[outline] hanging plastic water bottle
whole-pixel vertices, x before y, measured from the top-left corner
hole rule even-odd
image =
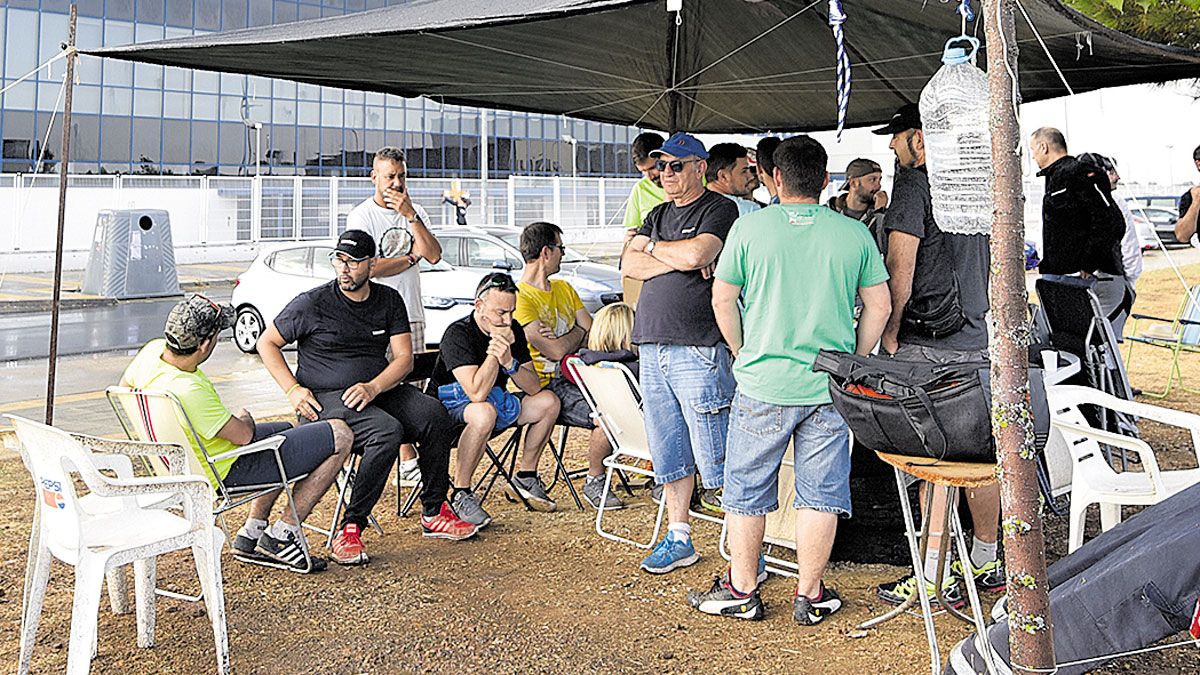
[[[990,234],[992,215],[992,198],[990,181],[991,151],[987,78],[985,73],[974,65],[979,40],[963,35],[946,42],[941,67],[922,91],[919,104],[923,126],[927,168],[931,188],[934,219],[943,231],[962,234]],[[959,42],[969,43],[969,49],[950,46]]]

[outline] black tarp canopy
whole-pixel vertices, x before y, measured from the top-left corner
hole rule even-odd
[[[800,131],[830,129],[836,125],[835,44],[828,22],[828,2],[819,0],[684,0],[682,13],[667,13],[664,0],[415,0],[408,4],[328,18],[87,51],[108,58],[269,77],[482,107],[542,112],[659,129],[699,132]],[[961,30],[956,4],[930,0],[844,0],[846,46],[854,71],[847,126],[862,126],[886,120],[901,103],[913,102],[937,68],[944,41]],[[1108,87],[1200,76],[1200,53],[1147,43],[1103,27],[1054,0],[1022,0],[1021,4],[1075,93]],[[1018,12],[1022,97],[1028,102],[1069,93],[1029,24]],[[983,36],[982,26],[972,25],[967,31]]]

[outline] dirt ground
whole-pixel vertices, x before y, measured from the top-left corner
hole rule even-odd
[[[369,532],[365,539],[373,561],[362,569],[333,566],[324,574],[303,576],[246,565],[224,556],[224,579],[232,663],[237,673],[359,673],[496,671],[605,673],[676,672],[921,673],[929,666],[920,618],[910,614],[858,638],[854,625],[886,609],[875,597],[875,587],[906,572],[903,566],[875,563],[835,563],[826,577],[847,602],[845,609],[820,627],[802,628],[790,620],[791,583],[774,576],[763,587],[768,616],[762,623],[743,623],[702,615],[686,606],[686,591],[707,587],[725,565],[717,550],[719,527],[697,522],[694,534],[703,560],[693,567],[660,577],[638,571],[641,550],[599,538],[593,530],[594,512],[576,512],[560,485],[555,493],[563,510],[553,514],[527,514],[495,493],[486,504],[496,521],[475,540],[458,543],[422,539],[416,517],[396,518],[394,489],[389,488],[376,511],[387,534]],[[136,648],[134,615],[114,615],[102,606],[98,655],[92,666],[96,673],[201,673],[214,671],[212,636],[201,606],[164,598],[158,601],[157,647],[146,651]],[[11,672],[17,654],[21,592],[32,505],[28,473],[7,451],[0,462],[0,542],[0,662]],[[61,672],[66,666],[72,579],[69,567],[55,564],[34,655],[34,673]],[[1098,673],[1200,673],[1200,650],[1185,648],[1121,659]],[[1149,425],[1143,430],[1165,468],[1196,465],[1187,435]],[[628,510],[611,515],[613,528],[648,535],[655,507],[640,489]],[[161,586],[189,592],[197,586],[187,558],[176,553],[159,563]],[[1131,374],[1135,386],[1152,385],[1165,374],[1167,362],[1147,347],[1136,354]],[[1148,302],[1138,310],[1172,316],[1176,305],[1168,279],[1147,274],[1140,291],[1162,285],[1160,302]],[[1047,548],[1051,562],[1066,553],[1066,518],[1047,515]],[[966,625],[942,615],[937,618],[944,652],[969,632]],[[1164,404],[1195,412],[1195,397],[1180,392]],[[571,463],[582,463],[584,436],[576,433],[569,444]],[[880,504],[894,503],[894,488],[887,481],[877,484]],[[857,543],[871,540],[872,517],[855,503],[868,530],[859,530]],[[333,498],[327,498],[310,521],[328,524]],[[1186,373],[1200,376],[1194,357]],[[877,544],[886,552],[887,538],[882,533]]]

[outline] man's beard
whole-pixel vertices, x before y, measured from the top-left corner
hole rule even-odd
[[[365,284],[367,280],[355,281],[352,277],[349,282],[343,282],[339,277],[338,283],[341,290],[348,292],[353,292],[358,290]]]

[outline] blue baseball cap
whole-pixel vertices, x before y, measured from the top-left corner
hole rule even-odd
[[[694,157],[701,159],[708,159],[709,155],[703,143],[691,135],[685,132],[676,132],[658,149],[649,152],[649,157],[658,157],[662,155],[668,155],[679,158]]]

